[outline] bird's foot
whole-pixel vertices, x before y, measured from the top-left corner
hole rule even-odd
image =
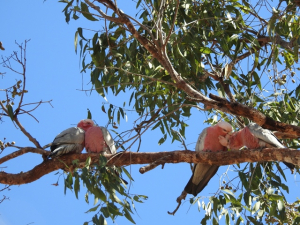
[[[228,145],[228,139],[227,138],[223,136],[219,136],[218,139],[221,145],[225,147],[229,146]]]
[[[187,192],[185,191],[183,191],[181,195],[178,197],[176,201],[178,202],[176,203],[181,203],[182,198],[184,201],[187,195]]]
[[[168,214],[172,215],[176,215],[175,214],[179,208],[181,204],[182,199],[186,200],[185,199],[187,195],[187,192],[185,191],[181,192],[183,193],[175,200],[179,203],[178,204],[176,208],[173,212],[169,212],[168,210]]]

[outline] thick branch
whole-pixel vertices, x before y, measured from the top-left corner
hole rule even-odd
[[[273,132],[275,136],[279,139],[295,139],[299,138],[298,136],[287,133],[279,132],[280,131],[277,131]]]
[[[154,153],[136,153],[130,152],[118,153],[118,155],[105,155],[109,160],[108,165],[124,166],[134,164],[148,164],[153,162],[166,156],[165,163],[178,163],[182,162],[193,163],[205,163],[217,165],[227,165],[248,162],[271,161],[285,161],[300,166],[300,151],[285,149],[266,148],[262,150],[248,150],[240,151],[218,152],[204,152],[198,153],[194,151],[185,150],[185,151],[160,152]],[[68,170],[68,168],[73,171],[74,167],[71,162],[77,158],[80,162],[85,162],[90,155],[92,163],[97,163],[99,156],[96,154],[75,154],[65,155],[61,157],[46,161],[45,161],[38,165],[28,172],[16,174],[11,174],[4,172],[0,172],[0,184],[18,185],[32,182],[53,171],[60,169]]]
[[[294,135],[298,137],[300,137],[300,127],[276,121],[271,118],[266,116],[262,113],[254,108],[236,102],[230,103],[227,99],[211,94],[208,96],[217,102],[216,107],[223,111],[225,111],[230,113],[234,115],[246,117],[255,122],[264,128],[271,130],[274,130],[289,134],[289,136]]]

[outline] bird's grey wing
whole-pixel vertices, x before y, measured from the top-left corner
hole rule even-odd
[[[205,128],[200,134],[197,141],[195,149],[195,151],[202,151],[204,148],[204,144],[207,133],[207,128]]]
[[[262,127],[255,123],[250,123],[248,126],[248,127],[252,134],[258,138],[258,139],[262,140],[267,143],[274,146],[274,147],[281,148],[285,148],[285,147],[275,135],[271,131],[267,129],[263,129]],[[293,171],[295,167],[295,165],[291,163],[285,162],[283,162],[287,167]]]
[[[66,129],[57,135],[52,143],[51,148],[51,154],[47,157],[50,158],[65,154],[72,152],[81,153],[84,147],[84,135],[85,133],[83,129],[76,127]]]
[[[201,151],[205,148],[204,147],[205,138],[207,134],[207,128],[203,129],[199,136],[197,141],[196,144],[195,151]],[[196,164],[193,164],[193,168],[192,171],[194,171],[195,167]]]
[[[210,180],[216,173],[219,167],[220,166],[214,165],[205,164],[201,163],[199,163],[195,165],[193,174],[189,181],[184,189],[187,193],[192,194],[195,196],[203,190],[206,186]]]
[[[83,129],[77,127],[73,127],[65,130],[58,134],[53,141],[51,147],[51,151],[53,151],[60,146],[66,144],[80,144],[84,143],[84,135],[85,133]]]
[[[110,154],[114,154],[116,153],[116,149],[114,141],[109,131],[104,127],[100,126],[101,129],[103,134],[104,139],[106,143],[109,147],[110,151]]]
[[[246,127],[248,127],[252,134],[259,139],[262,140],[267,143],[274,146],[275,147],[281,148],[285,148],[285,147],[280,141],[271,131],[267,129],[263,129],[262,127],[255,123],[251,123]]]
[[[81,153],[84,147],[82,144],[63,144],[61,145],[60,145],[51,152],[51,153],[48,157],[48,158],[50,157],[52,158],[57,156],[66,154],[71,152],[76,153]]]

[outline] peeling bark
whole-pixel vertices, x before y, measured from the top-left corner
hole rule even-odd
[[[108,166],[114,165],[119,166],[123,166],[135,164],[149,164],[158,160],[162,163],[177,163],[183,162],[190,163],[206,163],[216,165],[228,165],[246,162],[274,161],[287,162],[300,166],[300,151],[288,149],[268,148],[261,150],[247,150],[239,151],[217,152],[198,152],[186,150],[182,151],[161,152],[147,153],[128,152],[118,153],[115,155],[105,154],[108,160]],[[84,163],[90,155],[92,163],[98,163],[99,155],[95,153],[93,154],[74,154],[66,155],[43,162],[29,171],[16,174],[12,174],[4,172],[0,172],[0,184],[17,185],[30,183],[53,171],[60,169],[72,171],[75,167],[72,163],[73,160],[78,159],[80,163]],[[165,160],[162,162],[162,158]],[[83,167],[83,165],[78,167]]]

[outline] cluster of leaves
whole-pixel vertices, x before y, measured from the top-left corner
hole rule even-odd
[[[73,172],[69,172],[65,180],[65,194],[67,189],[73,190],[77,199],[81,184],[87,189],[85,196],[85,201],[89,204],[89,195],[94,195],[94,207],[88,210],[87,213],[92,212],[96,212],[92,219],[92,223],[99,225],[107,224],[106,218],[110,218],[113,222],[119,216],[123,216],[131,222],[135,224],[132,215],[135,208],[134,202],[142,203],[148,197],[143,195],[130,195],[127,191],[127,187],[120,175],[125,173],[130,181],[134,181],[125,168],[109,167],[106,166],[107,160],[104,156],[100,155],[98,165],[92,165],[89,157],[84,165],[86,166],[81,169],[76,168]],[[74,165],[78,166],[78,162],[74,160]],[[118,196],[118,195],[124,197],[121,201]],[[90,222],[86,222],[83,224],[87,224]]]
[[[275,164],[278,172],[274,173],[273,168],[274,164],[270,163],[257,163],[244,165],[244,168],[238,172],[238,179],[232,180],[220,188],[217,194],[209,198],[207,205],[203,199],[201,203],[199,197],[190,199],[191,204],[198,203],[198,210],[204,209],[206,213],[204,218],[202,219],[201,224],[207,224],[209,219],[214,224],[219,224],[222,217],[225,217],[225,223],[229,224],[232,222],[237,225],[246,221],[256,225],[267,224],[298,224],[300,220],[299,205],[300,201],[298,200],[293,203],[287,203],[284,192],[289,193],[289,187],[282,181],[282,177],[286,183],[286,178],[284,173],[280,166],[276,162]],[[245,172],[250,168],[249,171]]]

